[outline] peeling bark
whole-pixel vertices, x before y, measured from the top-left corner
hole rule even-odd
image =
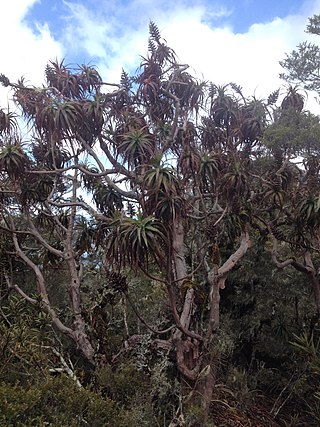
[[[315,304],[318,317],[320,314],[320,280],[319,275],[312,261],[311,257],[310,252],[306,251],[304,255],[305,263],[309,279],[312,286],[314,297]]]
[[[182,285],[184,280],[187,276],[187,269],[185,259],[184,233],[184,229],[181,220],[177,219],[174,221],[173,228],[172,245],[173,251],[173,255],[174,275],[177,282],[179,289]]]
[[[199,354],[199,350],[200,340],[190,338],[190,335],[194,335],[189,331],[194,310],[194,289],[192,288],[187,290],[184,298],[182,310],[180,315],[176,321],[178,328],[173,336],[173,342],[175,347],[178,369],[185,377],[194,382],[198,374],[200,365]],[[174,223],[174,228],[172,245],[173,249],[173,265],[175,282],[180,289],[187,276],[187,268],[185,259],[184,230],[182,222],[177,218]],[[173,312],[176,312],[174,297],[169,289],[169,296],[171,300],[171,305],[173,305]],[[184,335],[183,331],[189,332]],[[187,334],[187,338],[182,336]]]
[[[210,354],[210,347],[213,333],[219,326],[220,296],[220,289],[224,288],[227,275],[246,253],[251,245],[251,242],[248,233],[246,229],[241,235],[240,244],[238,248],[221,267],[216,265],[208,272],[208,281],[211,287],[211,295],[209,310],[210,310],[207,334],[205,341],[192,339],[191,337],[184,337],[181,329],[177,329],[173,337],[173,342],[175,347],[178,369],[186,379],[195,384],[197,397],[201,396],[201,405],[203,409],[204,421],[205,422],[209,409],[212,397],[214,383],[216,378],[216,365],[215,361],[204,358],[204,354]],[[187,268],[185,259],[184,236],[184,231],[182,223],[177,220],[174,225],[173,242],[173,256],[174,278],[180,290],[184,280],[187,276]],[[181,312],[179,319],[182,327],[189,330],[192,323],[192,319],[195,308],[194,302],[195,294],[195,290],[191,288],[186,291]]]
[[[199,358],[199,346],[197,343],[193,343],[189,340],[175,339],[175,345],[177,360],[178,367],[180,372],[190,381],[195,382],[198,376],[201,363],[201,358]]]

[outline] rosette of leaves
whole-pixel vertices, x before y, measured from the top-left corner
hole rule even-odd
[[[298,91],[298,87],[289,86],[287,93],[283,100],[282,99],[281,108],[284,110],[289,110],[291,109],[295,111],[300,112],[303,110],[304,104],[304,96],[299,93]]]
[[[54,183],[51,177],[47,175],[29,175],[21,180],[20,188],[21,190],[20,195],[20,199],[23,206],[27,205],[29,203],[45,202],[47,198],[50,194],[53,189]]]
[[[117,272],[113,271],[106,270],[106,272],[107,286],[111,288],[115,293],[126,293],[128,289],[128,286],[127,281],[125,276]]]
[[[54,221],[54,219],[51,213],[49,213],[44,210],[43,210],[41,211],[40,211],[35,219],[35,225],[41,229],[44,229],[51,234],[52,234],[54,230],[56,225]]]
[[[128,167],[133,169],[138,166],[142,164],[147,164],[150,160],[154,154],[155,150],[155,145],[151,134],[147,130],[145,127],[140,129],[132,129],[124,134],[123,134],[121,138],[121,142],[117,146],[117,153],[123,158],[123,162],[128,164]]]
[[[188,148],[184,149],[178,161],[178,166],[185,180],[191,177],[196,177],[200,171],[201,167],[201,158],[199,153],[195,148],[187,147]]]
[[[165,128],[170,127],[170,123],[174,116],[174,109],[170,100],[170,99],[163,97],[158,97],[157,100],[148,105],[148,112],[151,118],[155,123],[159,122],[162,129],[160,127],[160,132],[157,136],[161,139],[166,132],[168,137],[167,129],[163,129],[166,131],[164,133],[161,124],[163,122],[170,122],[165,124]]]
[[[225,216],[222,229],[225,234],[227,237],[229,242],[232,243],[240,236],[244,226],[245,222],[241,218],[239,214],[234,213],[230,213]]]
[[[237,126],[238,120],[238,103],[235,97],[231,94],[227,92],[228,85],[220,86],[215,85],[211,85],[209,92],[209,97],[211,100],[210,110],[210,114],[213,118],[215,125],[219,127],[227,129],[231,129]]]
[[[161,83],[159,76],[155,74],[150,74],[149,76],[144,79],[140,89],[141,90],[144,101],[151,104],[153,103],[157,103],[157,99],[158,100]],[[147,62],[145,62],[146,70],[152,67],[151,65],[147,66],[146,63],[147,65],[148,60],[144,60]],[[147,74],[146,72],[145,70],[145,74]]]
[[[227,197],[231,204],[236,200],[241,199],[247,199],[249,192],[248,171],[248,167],[247,161],[242,160],[236,160],[229,163],[229,169],[223,178],[223,183],[224,187]]]
[[[308,229],[312,233],[319,229],[320,225],[320,195],[311,194],[301,200],[297,207],[296,214],[296,219],[297,223],[300,227]]]
[[[265,197],[270,197],[276,206],[282,208],[286,200],[290,197],[294,196],[297,190],[297,186],[298,184],[297,179],[299,175],[299,171],[297,167],[293,164],[289,162],[284,162],[280,168],[274,173],[270,175],[270,179],[268,185],[267,183],[268,188],[265,194]]]
[[[236,213],[235,211],[230,212],[225,215],[223,223],[219,225],[219,229],[215,232],[213,227],[211,227],[206,234],[213,242],[217,242],[220,244],[221,240],[225,235],[226,239],[226,246],[233,245],[240,236],[245,229],[247,224],[252,222],[252,206],[248,203],[244,203],[243,206],[239,206],[239,208]],[[211,236],[209,236],[210,230],[211,232]],[[216,255],[213,252],[212,256]],[[214,249],[214,247],[211,248]]]
[[[163,221],[169,226],[170,226],[175,218],[179,217],[184,216],[185,202],[184,198],[178,194],[171,194],[160,192],[157,199],[157,203],[154,210],[155,216],[159,219]]]
[[[81,164],[81,165],[84,169],[88,171],[88,173],[81,171],[81,179],[85,188],[88,192],[92,192],[96,190],[102,182],[101,181],[101,177],[95,175],[100,173],[99,172],[98,168],[89,164],[85,164]]]
[[[163,257],[163,250],[166,240],[166,234],[162,223],[153,216],[144,217],[140,212],[135,218],[117,216],[110,224],[110,233],[107,242],[106,258],[115,266],[119,268],[129,266],[134,269],[141,268],[146,268],[151,261],[155,261],[160,265]]]
[[[267,186],[266,192],[264,194],[265,198],[270,198],[275,206],[278,208],[282,209],[284,204],[285,198],[286,197],[285,193],[282,189],[282,181],[280,176],[276,176],[274,180],[271,181],[266,184]]]
[[[19,141],[10,139],[0,148],[0,172],[6,172],[10,179],[18,179],[25,171],[29,165],[29,160],[26,154],[23,150],[23,145]]]
[[[227,138],[226,133],[224,129],[216,125],[216,124],[212,117],[203,117],[201,126],[199,128],[199,135],[201,140],[202,148],[208,151],[214,151],[223,148],[226,142]]]
[[[70,211],[68,210],[64,210],[66,211],[61,212],[59,216],[58,215],[58,220],[61,224],[63,227],[68,228],[70,219]]]
[[[67,165],[71,157],[69,152],[64,148],[60,147],[58,148],[52,141],[52,144],[48,143],[40,138],[35,138],[32,142],[31,148],[33,157],[38,166],[45,169],[49,169],[62,168]]]
[[[78,83],[82,88],[85,93],[90,95],[92,92],[96,93],[100,91],[100,88],[103,82],[101,77],[99,73],[95,67],[89,65],[83,64],[78,67],[77,78]]]
[[[252,143],[256,142],[262,135],[264,128],[266,124],[266,108],[263,102],[254,98],[254,99],[244,105],[240,110],[240,118],[241,122],[240,129],[242,136],[244,140]]]
[[[241,134],[244,140],[252,143],[257,141],[262,135],[262,130],[263,130],[261,122],[257,119],[255,118],[246,118],[242,123],[240,128]]]
[[[93,198],[99,210],[107,215],[112,215],[116,211],[120,211],[123,207],[122,197],[119,193],[109,186],[102,183],[102,182],[98,182],[94,184]]]
[[[318,157],[316,156],[310,156],[304,160],[304,166],[306,170],[305,180],[305,184],[308,188],[309,191],[315,193],[320,192],[320,162]]]
[[[75,249],[77,250],[78,254],[82,254],[91,250],[95,242],[96,230],[91,222],[90,222],[83,216],[76,217],[75,228],[76,239],[75,244]]]
[[[175,194],[179,192],[179,180],[175,173],[174,169],[161,163],[161,159],[159,160],[156,159],[153,164],[153,167],[148,169],[142,176],[142,185],[149,195],[152,193],[157,193],[161,191],[165,193],[175,193]]]
[[[172,75],[169,80],[174,80],[174,83],[170,87],[173,94],[179,99],[180,103],[180,108],[190,111],[195,110],[196,114],[203,105],[204,101],[204,94],[206,86],[206,82],[200,82],[194,79],[188,72],[182,72],[177,75]]]
[[[47,65],[45,70],[45,74],[48,85],[49,86],[56,89],[62,95],[71,98],[79,98],[83,95],[81,90],[81,86],[78,84],[77,77],[68,67],[64,65],[63,59],[60,63],[54,61],[50,61]]]
[[[163,165],[160,161],[154,163],[154,167],[146,171],[142,177],[142,185],[146,192],[146,211],[150,214],[155,214],[157,218],[166,219],[164,220],[170,221],[182,212],[184,204],[182,197],[180,195],[180,182],[174,171],[171,167]]]
[[[50,61],[46,67],[45,72],[46,79],[49,87],[54,88],[62,95],[65,97],[73,99],[81,99],[99,90],[102,83],[101,77],[94,67],[86,65],[82,65],[74,69],[64,64],[64,61],[59,62],[55,61]]]
[[[200,179],[200,186],[204,192],[211,192],[215,188],[216,182],[222,169],[224,162],[221,154],[212,152],[205,152],[200,155],[201,164],[200,162],[200,171],[199,175]]]
[[[30,120],[35,118],[37,114],[41,114],[42,109],[46,107],[50,102],[50,95],[47,91],[40,89],[32,88],[25,86],[25,83],[23,79],[18,81],[18,87],[14,93],[14,99],[17,104],[21,107],[23,116],[27,119]]]
[[[7,134],[7,135],[16,130],[17,128],[16,119],[15,121],[16,116],[14,113],[9,111],[6,114],[1,108],[0,111],[0,134]]]
[[[43,131],[47,134],[52,135],[56,135],[61,138],[64,137],[73,137],[78,131],[82,124],[82,114],[80,105],[72,101],[65,101],[53,100],[44,108],[36,114],[35,121],[36,126],[39,131]]]
[[[80,113],[82,116],[82,126],[79,126],[77,133],[88,143],[92,144],[94,137],[96,137],[101,133],[103,126],[104,122],[103,111],[103,106],[104,100],[102,95],[100,94],[94,96],[93,100],[87,100],[82,103]]]

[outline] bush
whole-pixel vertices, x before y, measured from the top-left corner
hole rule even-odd
[[[79,389],[71,379],[62,376],[55,378],[48,378],[42,383],[30,385],[26,388],[19,385],[0,384],[0,425],[9,427],[36,426],[49,426],[56,427],[75,426],[106,427],[113,427],[119,425],[117,421],[119,409],[115,403],[109,398],[104,398],[97,392],[87,389]]]

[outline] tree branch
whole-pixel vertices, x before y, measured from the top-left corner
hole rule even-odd
[[[219,268],[217,272],[219,278],[225,277],[227,273],[233,269],[233,268],[241,258],[245,255],[247,251],[251,246],[252,244],[247,230],[246,230],[241,233],[240,247],[239,245],[239,247],[235,253],[231,255],[225,263],[220,267]]]
[[[176,326],[174,325],[173,325],[164,330],[160,331],[155,329],[148,324],[142,317],[136,308],[131,299],[129,296],[128,292],[126,292],[125,295],[126,298],[135,314],[142,323],[151,331],[156,334],[160,334],[159,335],[168,333],[170,331]]]

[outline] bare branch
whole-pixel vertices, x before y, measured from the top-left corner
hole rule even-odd
[[[291,266],[295,268],[297,270],[303,273],[308,273],[308,269],[302,264],[298,262],[297,262],[295,258],[290,258],[284,261],[279,261],[278,258],[278,242],[274,235],[272,234],[271,233],[272,239],[272,250],[271,254],[272,256],[272,260],[277,267],[277,268],[282,269],[287,268],[285,267]]]
[[[220,278],[224,277],[227,273],[233,269],[233,268],[242,257],[246,254],[247,250],[251,247],[251,243],[248,231],[246,230],[241,233],[240,247],[239,245],[239,247],[235,253],[231,255],[225,263],[220,267],[219,268],[217,273],[219,278]]]
[[[30,234],[35,237],[38,242],[49,251],[58,257],[62,258],[66,258],[63,252],[53,247],[48,243],[46,239],[44,239],[40,233],[36,228],[32,219],[29,212],[27,214],[28,223],[31,229]]]
[[[171,331],[175,326],[176,325],[173,325],[161,331],[157,330],[149,325],[142,317],[135,306],[130,297],[128,293],[126,293],[125,296],[135,314],[142,323],[151,331],[156,334],[163,335],[161,334],[165,334]]]

